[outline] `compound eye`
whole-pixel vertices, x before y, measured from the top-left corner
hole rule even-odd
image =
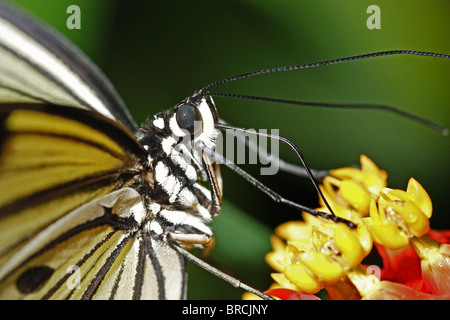
[[[195,106],[188,104],[183,104],[176,112],[176,120],[180,128],[188,131],[192,135],[196,133],[202,129],[202,125],[200,122],[203,120],[199,111]]]

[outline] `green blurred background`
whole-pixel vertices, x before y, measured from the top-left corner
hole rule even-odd
[[[138,123],[157,112],[172,106],[208,83],[230,76],[259,69],[331,59],[383,50],[408,49],[450,53],[450,4],[449,0],[345,1],[313,0],[235,0],[219,1],[197,0],[143,1],[107,0],[15,0],[21,5],[65,34],[92,58],[112,81]],[[412,175],[427,189],[435,205],[432,226],[437,229],[449,228],[448,192],[450,148],[450,140],[421,125],[395,115],[374,111],[336,110],[290,106],[215,98],[220,116],[235,125],[250,128],[280,129],[280,134],[295,142],[313,168],[328,169],[359,163],[359,154],[366,154],[389,173],[389,187],[404,188]],[[392,56],[294,72],[268,75],[237,82],[215,89],[219,91],[314,101],[388,104],[430,119],[450,128],[450,60],[405,56]],[[298,212],[277,205],[227,169],[223,169],[224,187],[224,202],[222,213],[213,223],[217,244],[207,260],[212,264],[261,289],[267,288],[271,282],[264,256],[270,249],[269,237],[274,227],[281,222],[300,218]],[[189,266],[189,299],[239,299],[242,292],[194,266]],[[314,207],[318,204],[311,182],[281,173],[270,177],[261,177],[262,181],[287,198]],[[76,3],[81,9],[81,30],[67,30],[66,25],[66,7]],[[381,7],[381,30],[369,30],[366,26],[366,8],[373,3]],[[281,146],[282,157],[292,162],[298,162],[293,152]],[[245,166],[253,175],[258,175],[258,167]]]

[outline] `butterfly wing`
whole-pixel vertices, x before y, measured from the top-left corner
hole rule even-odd
[[[133,132],[137,131],[137,126],[112,85],[98,68],[77,48],[60,35],[0,1],[0,102],[34,102],[72,106],[96,111],[110,118],[123,123]]]
[[[168,284],[173,282],[164,280],[167,276],[179,283],[184,283],[184,262],[176,253],[160,243],[138,228],[136,219],[142,216],[145,210],[137,192],[130,188],[124,188],[106,195],[77,208],[38,233],[33,240],[20,248],[0,269],[1,276],[6,275],[0,284],[0,298],[15,299],[23,298],[34,299],[147,299],[167,298],[178,299],[184,297],[183,286],[177,286],[178,291]],[[161,266],[158,257],[163,254],[172,261],[170,269],[164,270]]]
[[[185,297],[186,282],[183,259],[163,242],[152,239],[145,224],[150,222],[140,194],[132,187],[139,183],[143,153],[140,145],[125,127],[97,113],[77,108],[38,104],[1,104],[0,109],[1,128],[0,179],[0,273],[0,298],[52,298],[59,299],[100,298],[150,298],[179,299]]]
[[[143,217],[145,213],[138,192],[127,187],[137,182],[143,150],[130,131],[135,133],[137,126],[109,81],[88,58],[61,36],[35,22],[22,13],[0,1],[0,271],[0,298],[141,298],[178,299],[186,297],[186,280],[184,260],[164,243],[151,238],[144,224],[137,226],[135,216]]]

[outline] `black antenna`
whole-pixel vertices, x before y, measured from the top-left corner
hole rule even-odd
[[[296,105],[315,107],[320,107],[350,109],[368,109],[385,111],[397,114],[408,119],[418,122],[440,133],[441,135],[446,136],[449,134],[449,129],[440,125],[437,123],[412,113],[388,105],[363,103],[330,103],[326,102],[304,101],[275,98],[228,93],[210,92],[208,95],[217,97],[232,98],[248,100],[252,100],[278,103]]]
[[[391,106],[379,104],[352,104],[298,101],[283,99],[224,93],[210,93],[209,90],[214,87],[238,80],[269,73],[291,71],[335,64],[383,56],[396,55],[409,55],[426,56],[439,58],[450,59],[450,55],[446,54],[430,52],[410,50],[390,50],[342,58],[297,65],[265,69],[246,73],[214,82],[204,87],[195,94],[200,96],[205,95],[273,102],[298,105],[327,107],[340,108],[357,108],[361,109],[365,108],[382,110],[396,113],[407,118],[421,123],[439,132],[443,135],[447,135],[449,130],[429,120]],[[351,228],[357,227],[351,222],[337,217],[328,203],[317,184],[311,171],[299,149],[290,141],[282,137],[270,135],[264,135],[270,138],[278,140],[289,145],[296,153],[303,165],[314,186],[330,212],[330,215],[317,212],[310,212],[311,214],[319,216],[338,222],[344,222]],[[257,180],[245,178],[269,195],[275,194],[274,199],[287,204],[291,204],[292,202],[279,196],[261,184]],[[240,128],[221,123],[216,126],[221,129],[231,129],[239,131],[247,132],[245,128]],[[241,176],[247,177],[246,173]],[[292,205],[295,207],[301,207]]]
[[[384,51],[348,57],[336,59],[322,61],[298,65],[287,66],[260,70],[246,73],[221,80],[212,83],[206,86],[199,91],[199,95],[208,91],[212,88],[230,82],[246,78],[264,74],[279,72],[291,71],[295,70],[311,68],[322,66],[342,63],[365,59],[378,57],[382,56],[397,55],[413,55],[434,57],[439,58],[450,59],[450,55],[448,54],[421,51],[409,50],[392,50],[388,51]]]

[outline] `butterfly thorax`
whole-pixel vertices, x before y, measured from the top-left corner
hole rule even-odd
[[[194,96],[185,100],[172,109],[159,113],[139,130],[137,137],[148,155],[145,160],[143,178],[145,182],[140,188],[140,192],[145,201],[149,215],[152,219],[149,226],[152,233],[157,237],[168,233],[183,234],[197,234],[211,238],[212,232],[208,225],[214,216],[218,213],[211,193],[207,165],[204,160],[203,147],[214,149],[217,132],[215,125],[218,119],[214,104],[209,97],[198,98]]]

